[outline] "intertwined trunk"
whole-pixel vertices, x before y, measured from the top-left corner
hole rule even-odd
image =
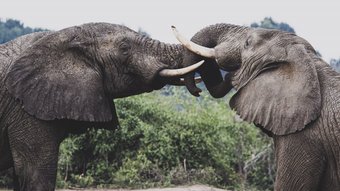
[[[184,67],[182,63],[183,63],[183,52],[184,48],[182,45],[174,44],[170,44],[164,43],[154,39],[152,39],[146,36],[140,36],[137,38],[138,44],[145,48],[144,49],[144,50],[147,56],[148,55],[153,56],[159,59],[160,62],[166,65],[170,68],[172,69],[176,68],[180,68]]]
[[[241,63],[241,53],[240,49],[248,31],[251,30],[250,28],[233,25],[223,24],[217,24],[206,27],[197,33],[192,37],[191,41],[200,45],[211,48],[215,48],[216,54],[216,59],[210,59],[204,58],[195,54],[188,50],[185,50],[185,56],[183,62],[189,64],[191,64],[201,59],[205,59],[206,62],[205,65],[198,70],[202,78],[202,79],[211,95],[215,97],[223,97],[231,88],[231,83],[224,81],[219,69],[218,63],[227,63],[233,68]],[[192,94],[196,95],[199,90],[195,85],[194,80],[194,73],[189,73],[185,78],[186,85],[188,89]],[[220,45],[224,47],[220,49],[218,48]],[[230,80],[228,76],[226,80]]]

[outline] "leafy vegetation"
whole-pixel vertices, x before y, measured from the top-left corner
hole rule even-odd
[[[331,59],[330,64],[337,72],[340,72],[340,57],[339,59],[335,60],[337,59]]]
[[[255,28],[259,28],[274,29],[280,30],[288,32],[295,33],[295,31],[289,24],[281,22],[282,23],[278,23],[274,21],[271,17],[266,17],[259,23],[253,23],[252,22],[251,27]]]
[[[155,92],[116,100],[116,104],[121,126],[114,131],[100,130],[89,130],[83,135],[72,136],[64,141],[60,150],[60,155],[58,177],[58,185],[62,187],[66,186],[81,187],[91,186],[112,187],[149,187],[196,183],[196,182],[231,188],[237,187],[242,188],[252,185],[258,186],[260,190],[271,187],[274,176],[272,162],[272,156],[267,155],[271,148],[271,141],[264,136],[253,126],[247,123],[239,122],[226,103],[228,99],[215,100],[206,95],[198,99],[188,95],[183,88],[169,87],[163,90],[172,96],[165,96],[164,92]],[[272,170],[268,176],[268,168]]]
[[[44,31],[44,30],[40,28],[36,28],[24,27],[24,26],[20,21],[12,19],[9,19],[4,22],[0,20],[0,44],[11,40],[19,36],[20,36],[34,32]]]

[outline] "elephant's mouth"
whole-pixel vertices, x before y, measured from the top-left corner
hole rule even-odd
[[[165,85],[180,86],[185,86],[185,81],[183,77],[164,77],[157,75],[156,75],[152,81],[151,86],[153,90],[158,90],[165,86]],[[195,77],[195,79],[194,79],[196,84],[202,82],[202,81],[201,77]]]
[[[265,63],[261,69],[256,72],[254,72],[255,76],[254,74],[254,78],[256,77],[262,73],[270,70],[274,70],[278,68],[282,65],[287,63],[287,61],[279,60],[275,61],[269,61]]]
[[[218,64],[218,66],[219,66],[221,70],[228,72],[234,72],[239,69],[240,69],[241,65],[242,64],[237,63],[233,63],[233,64],[222,65]]]
[[[158,75],[155,75],[152,80],[150,85],[151,85],[152,90],[150,91],[154,90],[158,90],[165,86],[167,83],[167,79]]]
[[[246,85],[252,80],[256,78],[262,73],[270,70],[274,70],[278,68],[282,65],[287,63],[287,62],[282,60],[279,60],[275,61],[269,61],[265,63],[261,69],[253,71],[249,76],[250,77],[245,78],[246,75],[238,74],[237,74],[240,70],[237,71],[235,76],[243,76],[243,78],[236,80],[238,79],[233,79],[233,84],[236,88],[238,90],[245,86]],[[246,79],[247,80],[242,80],[242,79]]]

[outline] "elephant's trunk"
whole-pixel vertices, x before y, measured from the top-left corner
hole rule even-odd
[[[158,58],[159,62],[160,62],[168,67],[168,68],[173,69],[178,68],[182,68],[183,56],[183,52],[184,48],[182,45],[174,44],[170,44],[158,41],[159,40],[152,39],[146,36],[142,36],[137,39],[137,40],[141,47],[144,47],[144,51],[149,55],[151,55],[157,58]]]
[[[247,34],[250,28],[240,26],[224,24],[217,24],[206,27],[194,35],[191,40],[192,42],[205,47],[210,48],[210,51],[214,50],[214,56],[210,56],[210,58],[205,58],[206,62],[198,71],[201,75],[202,79],[211,95],[214,97],[222,97],[230,91],[230,82],[223,81],[223,79],[219,70],[218,63],[228,63],[229,67],[225,70],[234,70],[238,67],[241,62],[241,48],[242,42],[244,42]],[[196,47],[192,45],[185,52],[185,54],[183,62],[187,64],[192,64],[206,57],[206,54],[198,55],[202,50],[191,50]],[[187,88],[192,94],[197,96],[200,90],[196,86],[194,82],[194,77],[193,73],[186,75],[185,79]],[[219,44],[223,44],[224,49],[219,49]],[[209,50],[206,49],[206,52],[209,52]],[[228,45],[224,46],[226,42]],[[185,45],[188,43],[184,43],[184,47]],[[228,47],[227,49],[224,47]],[[212,57],[216,59],[212,59]]]
[[[138,45],[143,47],[144,54],[157,59],[153,62],[157,65],[155,66],[146,65],[145,67],[151,67],[147,70],[142,70],[151,74],[159,74],[153,77],[162,77],[153,82],[160,85],[158,86],[161,87],[165,84],[176,85],[184,85],[184,83],[179,79],[186,74],[196,69],[201,66],[204,61],[197,62],[196,64],[188,65],[183,66],[183,58],[184,46],[177,44],[170,44],[164,43],[154,39],[152,39],[146,36],[138,35],[136,40]]]

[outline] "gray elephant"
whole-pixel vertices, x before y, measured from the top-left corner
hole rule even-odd
[[[293,34],[275,30],[258,29],[226,24],[216,24],[203,29],[193,36],[192,41],[188,41],[175,30],[176,36],[191,52],[187,50],[186,62],[205,58],[210,66],[200,71],[203,81],[208,81],[208,89],[214,97],[223,97],[233,86],[237,91],[230,101],[230,106],[239,114],[241,118],[258,126],[269,135],[273,137],[277,167],[275,190],[309,190],[323,190],[328,191],[340,190],[340,75],[333,70],[330,66],[319,57],[314,49],[306,40]],[[186,77],[188,87],[191,93],[198,95],[199,90],[192,82],[193,73]],[[219,68],[229,72],[224,81],[219,73]]]
[[[183,46],[165,44],[141,35],[124,26],[102,23],[91,23],[54,32],[45,32],[35,33],[21,37],[0,46],[0,170],[4,170],[14,166],[15,176],[15,190],[54,190],[56,177],[59,145],[68,133],[80,133],[89,127],[111,129],[117,128],[118,122],[113,99],[148,92],[162,87],[167,84],[176,84],[180,76],[200,66],[201,62],[182,69],[183,51]]]

